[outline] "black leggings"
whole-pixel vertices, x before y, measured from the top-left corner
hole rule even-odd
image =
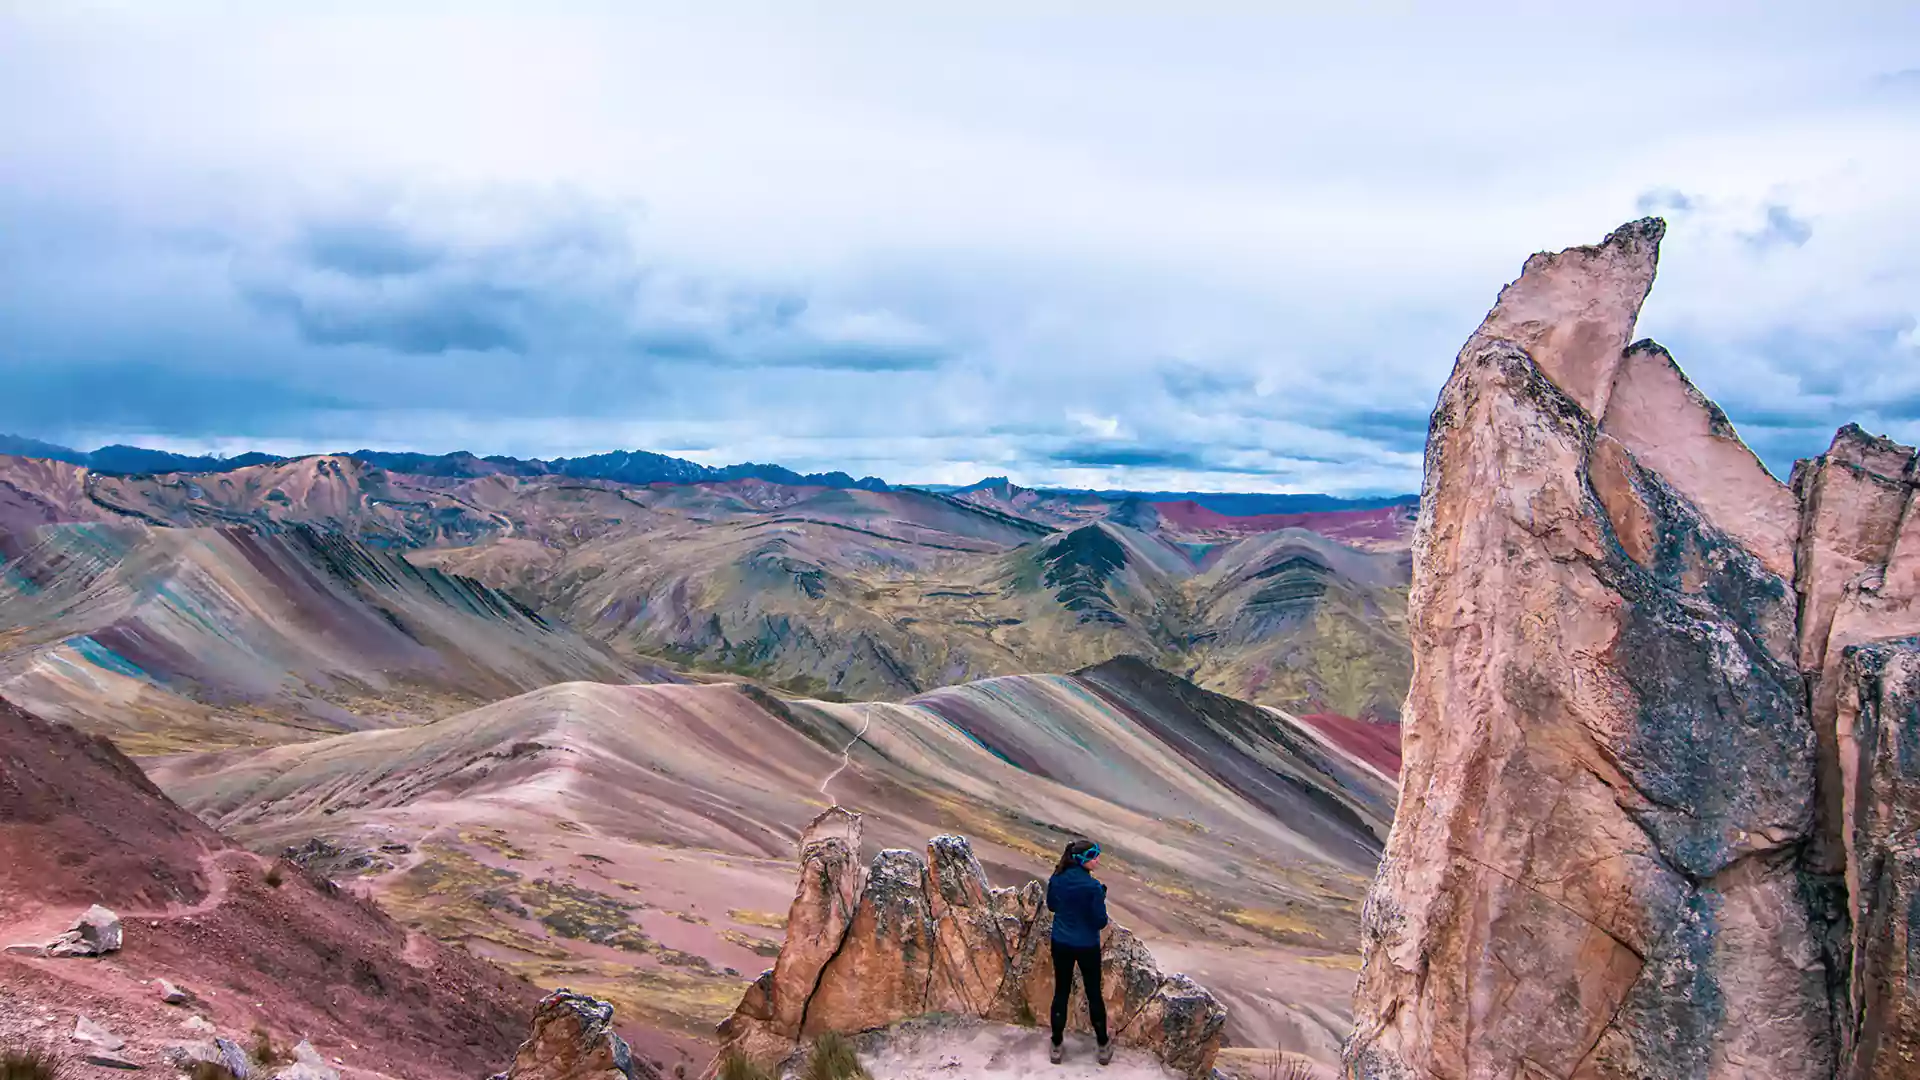
[[[1075,965],[1080,970],[1087,1000],[1090,1022],[1101,1046],[1108,1042],[1107,1021],[1102,986],[1100,947],[1075,947],[1053,942],[1054,991],[1051,1009],[1052,1041],[1057,1044],[1061,1043],[1067,1019]]]

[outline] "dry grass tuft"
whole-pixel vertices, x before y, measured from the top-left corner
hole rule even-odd
[[[36,1046],[14,1045],[0,1048],[0,1080],[59,1080],[70,1075],[66,1058]]]
[[[773,1080],[769,1072],[738,1051],[729,1051],[722,1059],[718,1073],[718,1080]]]
[[[844,1035],[830,1032],[821,1035],[816,1039],[802,1074],[803,1080],[872,1080],[861,1063],[853,1044]]]

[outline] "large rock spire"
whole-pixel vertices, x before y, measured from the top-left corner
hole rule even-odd
[[[1365,914],[1365,960],[1348,1054],[1351,1074],[1362,1078],[1603,1077],[1783,1080],[1832,1076],[1841,1054],[1834,938],[1802,855],[1814,837],[1820,752],[1800,670],[1800,598],[1793,587],[1801,516],[1793,492],[1769,475],[1716,408],[1654,343],[1628,344],[1656,265],[1663,224],[1651,219],[1622,227],[1597,246],[1533,257],[1462,351],[1432,417],[1410,610],[1416,666],[1408,707],[1401,810]]]

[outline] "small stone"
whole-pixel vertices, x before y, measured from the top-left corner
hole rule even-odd
[[[158,979],[157,983],[162,1001],[168,1004],[177,1005],[184,1004],[191,1000],[192,996],[190,992],[165,979]]]
[[[226,1038],[216,1038],[213,1043],[219,1055],[217,1060],[227,1068],[237,1080],[251,1080],[252,1072],[248,1055],[239,1045]]]
[[[274,1074],[277,1080],[339,1080],[340,1073],[328,1065],[326,1061],[308,1041],[304,1040],[293,1049],[294,1063]]]
[[[183,1022],[182,1026],[193,1031],[211,1033],[216,1030],[216,1026],[201,1016],[188,1016]]]
[[[89,1043],[96,1047],[109,1051],[120,1050],[125,1044],[125,1040],[115,1035],[99,1024],[82,1015],[77,1021],[72,1037],[74,1041]]]
[[[86,1052],[81,1059],[87,1063],[101,1067],[125,1070],[139,1070],[143,1068],[140,1064],[113,1052],[101,1050]]]
[[[22,943],[6,945],[3,952],[7,955],[34,957],[44,957],[47,951],[46,947],[38,944]]]

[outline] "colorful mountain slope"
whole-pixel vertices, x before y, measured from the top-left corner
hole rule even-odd
[[[102,961],[0,956],[0,1039],[34,1035],[46,1016],[61,1030],[72,1030],[79,1016],[106,1020],[129,1044],[120,1052],[137,1066],[160,1067],[163,1048],[183,1040],[182,1016],[191,1011],[236,1040],[258,1027],[283,1047],[306,1038],[362,1076],[436,1080],[483,1075],[507,1061],[524,1031],[535,995],[532,988],[462,953],[402,929],[375,908],[291,867],[272,873],[262,861],[230,844],[162,794],[109,741],[36,718],[0,699],[0,916],[0,941],[47,941],[90,904],[107,904],[123,918],[124,948]],[[160,977],[192,989],[196,1000],[186,1008],[163,1004],[152,982]]]
[[[532,612],[505,594],[470,580],[420,567],[331,533],[296,527],[265,535],[242,529],[171,529],[132,524],[51,526],[25,533],[0,532],[0,691],[47,716],[111,735],[136,752],[304,738],[343,730],[419,722],[560,680],[587,678],[621,681],[665,676],[618,660],[602,646]]]
[[[391,911],[542,982],[591,987],[677,1037],[691,1058],[769,951],[792,891],[793,847],[800,826],[834,800],[866,813],[870,841],[892,847],[947,830],[969,834],[997,881],[1044,874],[1068,837],[1101,837],[1119,918],[1183,953],[1252,1007],[1232,1034],[1258,1045],[1285,1023],[1319,1025],[1282,1005],[1292,978],[1321,979],[1357,947],[1357,899],[1370,876],[1391,811],[1391,791],[1279,715],[1217,697],[1142,664],[1122,661],[1073,676],[1011,677],[941,691],[901,704],[850,705],[778,698],[748,685],[556,686],[419,728],[354,733],[304,744],[179,757],[156,764],[155,778],[175,796],[259,851],[301,848],[335,873],[361,873]]]
[[[391,472],[349,457],[318,457],[200,476],[110,477],[60,463],[0,457],[0,512],[19,527],[53,521],[126,521],[183,526],[238,525],[268,533],[306,524],[405,552],[412,562],[479,580],[632,656],[753,677],[814,696],[891,700],[981,677],[1074,669],[1121,654],[1140,654],[1224,693],[1284,709],[1392,721],[1409,672],[1400,621],[1408,563],[1386,540],[1364,555],[1301,530],[1244,533],[1238,526],[1182,531],[1153,503],[980,487],[959,497],[909,489],[882,491],[775,483],[760,479],[640,487],[548,475],[432,476]],[[1363,535],[1405,509],[1349,510]],[[1197,509],[1210,522],[1276,523]]]

